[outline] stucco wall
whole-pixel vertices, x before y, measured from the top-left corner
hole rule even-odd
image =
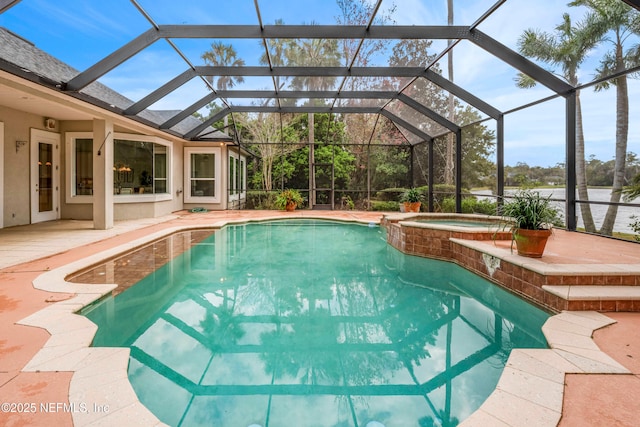
[[[149,200],[137,202],[125,202],[124,198],[115,197],[114,220],[126,220],[162,216],[183,209],[182,198],[182,193],[178,196],[176,191],[183,189],[183,142],[176,140],[169,140],[163,137],[171,143],[171,200],[154,201],[149,194]],[[62,207],[62,218],[91,220],[93,216],[91,203],[67,203],[65,198],[68,191],[65,166],[64,170],[65,174],[63,179],[64,191],[61,203]],[[65,142],[67,132],[93,132],[93,123],[88,121],[67,121],[60,124]],[[119,133],[140,134],[118,126],[114,126],[114,131]],[[66,143],[62,156],[66,159]]]
[[[32,128],[44,130],[44,117],[15,110],[0,105],[0,122],[4,122],[4,162],[2,166],[4,179],[4,201],[3,227],[31,224],[30,189],[30,132]],[[184,141],[161,137],[171,142],[171,196],[169,200],[155,201],[151,199],[143,202],[123,203],[116,202],[114,209],[114,220],[122,220],[162,216],[184,209],[196,208],[196,205],[187,205],[183,204],[184,190]],[[67,203],[67,173],[66,132],[92,132],[92,121],[58,121],[53,132],[60,132],[60,219],[70,219],[91,220],[93,216],[92,203]],[[227,160],[228,154],[226,145],[221,147],[222,158],[220,176],[222,182],[221,189],[221,202],[216,204],[206,204],[202,206],[210,210],[227,209],[227,190],[228,167]],[[219,143],[186,143],[192,146],[220,146]],[[134,133],[127,129],[115,126],[115,132]],[[27,142],[16,151],[16,141]]]
[[[3,227],[30,224],[30,169],[29,165],[30,147],[30,128],[44,129],[44,117],[26,113],[0,106],[0,121],[4,122],[5,131],[4,152],[4,164],[2,165],[4,177],[4,198]],[[26,143],[16,150],[16,141],[25,141]]]

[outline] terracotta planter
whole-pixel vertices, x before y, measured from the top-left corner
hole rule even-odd
[[[406,212],[420,212],[421,202],[403,202],[404,210]]]
[[[539,230],[519,229],[515,231],[514,237],[516,242],[517,253],[522,256],[538,258],[542,257],[548,238],[551,234],[551,230]]]
[[[294,211],[296,208],[296,203],[294,202],[289,202],[291,203],[287,203],[285,207],[286,211]]]

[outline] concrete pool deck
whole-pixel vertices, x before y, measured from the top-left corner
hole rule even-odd
[[[318,217],[379,223],[382,214],[369,212],[325,211],[297,211],[292,214],[272,211],[225,211],[193,214],[183,211],[167,217],[136,221],[119,222],[112,230],[93,230],[90,221],[59,221],[0,230],[0,326],[3,332],[0,342],[0,402],[13,404],[14,412],[0,411],[0,425],[128,425],[157,425],[157,419],[138,403],[126,376],[128,350],[88,348],[95,329],[86,319],[73,315],[73,311],[111,289],[107,286],[91,289],[91,294],[83,293],[82,285],[62,286],[63,292],[36,290],[32,283],[46,287],[97,254],[117,252],[174,229],[221,225],[228,221],[242,221],[265,218]],[[564,312],[547,323],[544,330],[552,350],[516,350],[510,359],[497,389],[475,414],[460,424],[464,426],[536,425],[582,426],[587,425],[636,426],[640,405],[640,314],[628,313]],[[585,264],[612,264],[622,256],[640,259],[640,245],[621,245],[614,240],[571,233],[571,241],[565,249],[559,238],[551,243],[555,262],[564,257],[579,266],[581,253],[588,252]],[[574,255],[575,245],[586,249]]]

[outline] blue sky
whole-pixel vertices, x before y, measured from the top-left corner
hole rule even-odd
[[[73,0],[30,0],[21,2],[0,16],[0,24],[30,41],[40,48],[81,71],[120,47],[149,28],[150,24],[128,0],[93,1]],[[506,144],[505,157],[507,165],[519,162],[544,166],[564,162],[564,101],[560,99],[534,108],[506,116],[505,125]],[[547,96],[553,93],[542,86],[526,90],[516,88],[513,80],[518,72],[469,42],[460,42],[454,50],[454,82],[503,111]],[[101,78],[101,82],[133,100],[138,100],[160,85],[186,70],[187,65],[167,42],[159,41]],[[564,11],[570,12],[575,21],[583,15],[584,9],[566,7],[568,1],[548,0],[534,2],[522,0],[509,0],[478,28],[514,50],[520,33],[534,25],[538,29],[550,31],[560,22]],[[167,1],[139,0],[140,4],[157,24],[257,24],[258,20],[253,0],[235,0],[231,2],[212,2],[208,0]],[[604,161],[613,159],[615,132],[615,89],[595,94],[591,88],[582,93],[588,156],[592,154]],[[335,0],[299,1],[259,0],[263,23],[270,24],[280,18],[287,24],[309,23],[332,24],[341,13]],[[446,25],[446,0],[396,0],[397,6],[392,18],[399,25]],[[152,107],[160,109],[182,109],[202,96],[202,81],[194,80]],[[455,0],[455,24],[462,25],[474,23],[495,0]],[[640,84],[634,80],[629,80],[630,110],[629,150],[640,155],[640,129],[634,117],[639,115]],[[212,40],[174,40],[178,47],[194,65],[202,65],[200,55],[209,48]],[[248,65],[257,65],[262,48],[256,40],[229,40]],[[581,82],[593,80],[598,61],[607,46],[602,46],[591,53],[581,70]],[[270,79],[247,78],[245,85],[252,89],[269,89]],[[434,41],[432,54],[445,47],[445,41]],[[384,0],[381,9],[386,13],[393,5],[392,0]],[[446,75],[446,59],[440,65]]]

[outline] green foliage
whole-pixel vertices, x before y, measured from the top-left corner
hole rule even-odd
[[[212,43],[211,50],[204,52],[201,57],[207,65],[241,67],[245,65],[245,63],[243,59],[237,57],[237,53],[231,44],[225,44],[219,41]],[[234,87],[236,83],[242,83],[245,79],[241,76],[219,76],[215,82],[213,77],[210,77],[211,83],[221,90],[229,89]]]
[[[462,199],[461,205],[462,209],[462,213],[471,214],[476,214],[495,215],[497,210],[497,204],[489,200],[479,200],[475,197],[468,197]],[[444,199],[441,206],[442,212],[449,213],[455,213],[455,198],[448,197]]]
[[[405,188],[388,188],[377,192],[375,197],[381,201],[399,201],[401,196],[406,190]]]
[[[288,154],[283,158],[280,157],[274,161],[274,175],[277,179],[283,176],[287,186],[299,188],[308,188],[309,178],[309,147],[305,146]],[[335,189],[347,189],[350,178],[355,170],[355,157],[348,151],[340,146],[332,145],[320,145],[315,147],[314,154],[316,163],[326,163],[334,165]],[[330,170],[318,170],[316,174],[316,181],[326,180],[330,180]]]
[[[405,190],[401,197],[401,201],[403,202],[407,202],[412,203],[421,202],[422,198],[422,195],[418,189],[414,188],[410,188],[410,189]]]
[[[370,150],[369,163],[371,170],[371,184],[373,188],[404,187],[410,184],[408,179],[409,165],[409,152],[405,148],[384,146],[386,147],[375,147]],[[365,174],[362,178],[366,178]]]
[[[275,200],[275,207],[278,209],[285,209],[288,204],[294,203],[298,207],[302,205],[304,201],[303,197],[298,190],[292,189],[285,189],[278,194]]]
[[[633,237],[636,241],[640,242],[640,217],[636,216],[637,215],[632,215],[630,218],[635,221],[629,224],[634,233],[636,233],[637,234]]]
[[[640,197],[640,173],[633,178],[630,185],[625,187],[622,191],[623,195],[625,201],[629,202],[639,197]]]
[[[439,184],[435,184],[433,187],[433,197],[435,209],[443,211],[444,200],[448,198],[455,199],[455,185]],[[426,192],[427,187],[424,187]]]
[[[475,125],[463,127],[462,132],[462,169],[463,173],[461,185],[464,187],[470,188],[484,186],[490,186],[495,182],[496,168],[494,161],[489,157],[494,153],[496,144],[495,132],[482,124],[475,124]],[[472,123],[481,119],[480,114],[472,108],[468,106],[464,109],[459,109],[456,113],[459,122],[464,123]]]
[[[355,204],[351,197],[348,195],[343,198],[343,203],[349,211],[355,209]]]
[[[514,227],[518,228],[534,230],[544,229],[548,228],[548,224],[552,224],[558,222],[558,212],[556,208],[551,205],[550,196],[544,197],[537,192],[523,190],[518,192],[508,201],[502,206],[502,215],[514,221]]]
[[[265,210],[269,210],[276,209],[275,205],[275,201],[277,194],[273,192],[263,191],[253,191],[249,190],[251,191],[247,191],[247,195],[245,208],[248,209]]]
[[[399,203],[394,201],[371,201],[371,210],[376,211],[395,211],[395,212],[399,211]]]

